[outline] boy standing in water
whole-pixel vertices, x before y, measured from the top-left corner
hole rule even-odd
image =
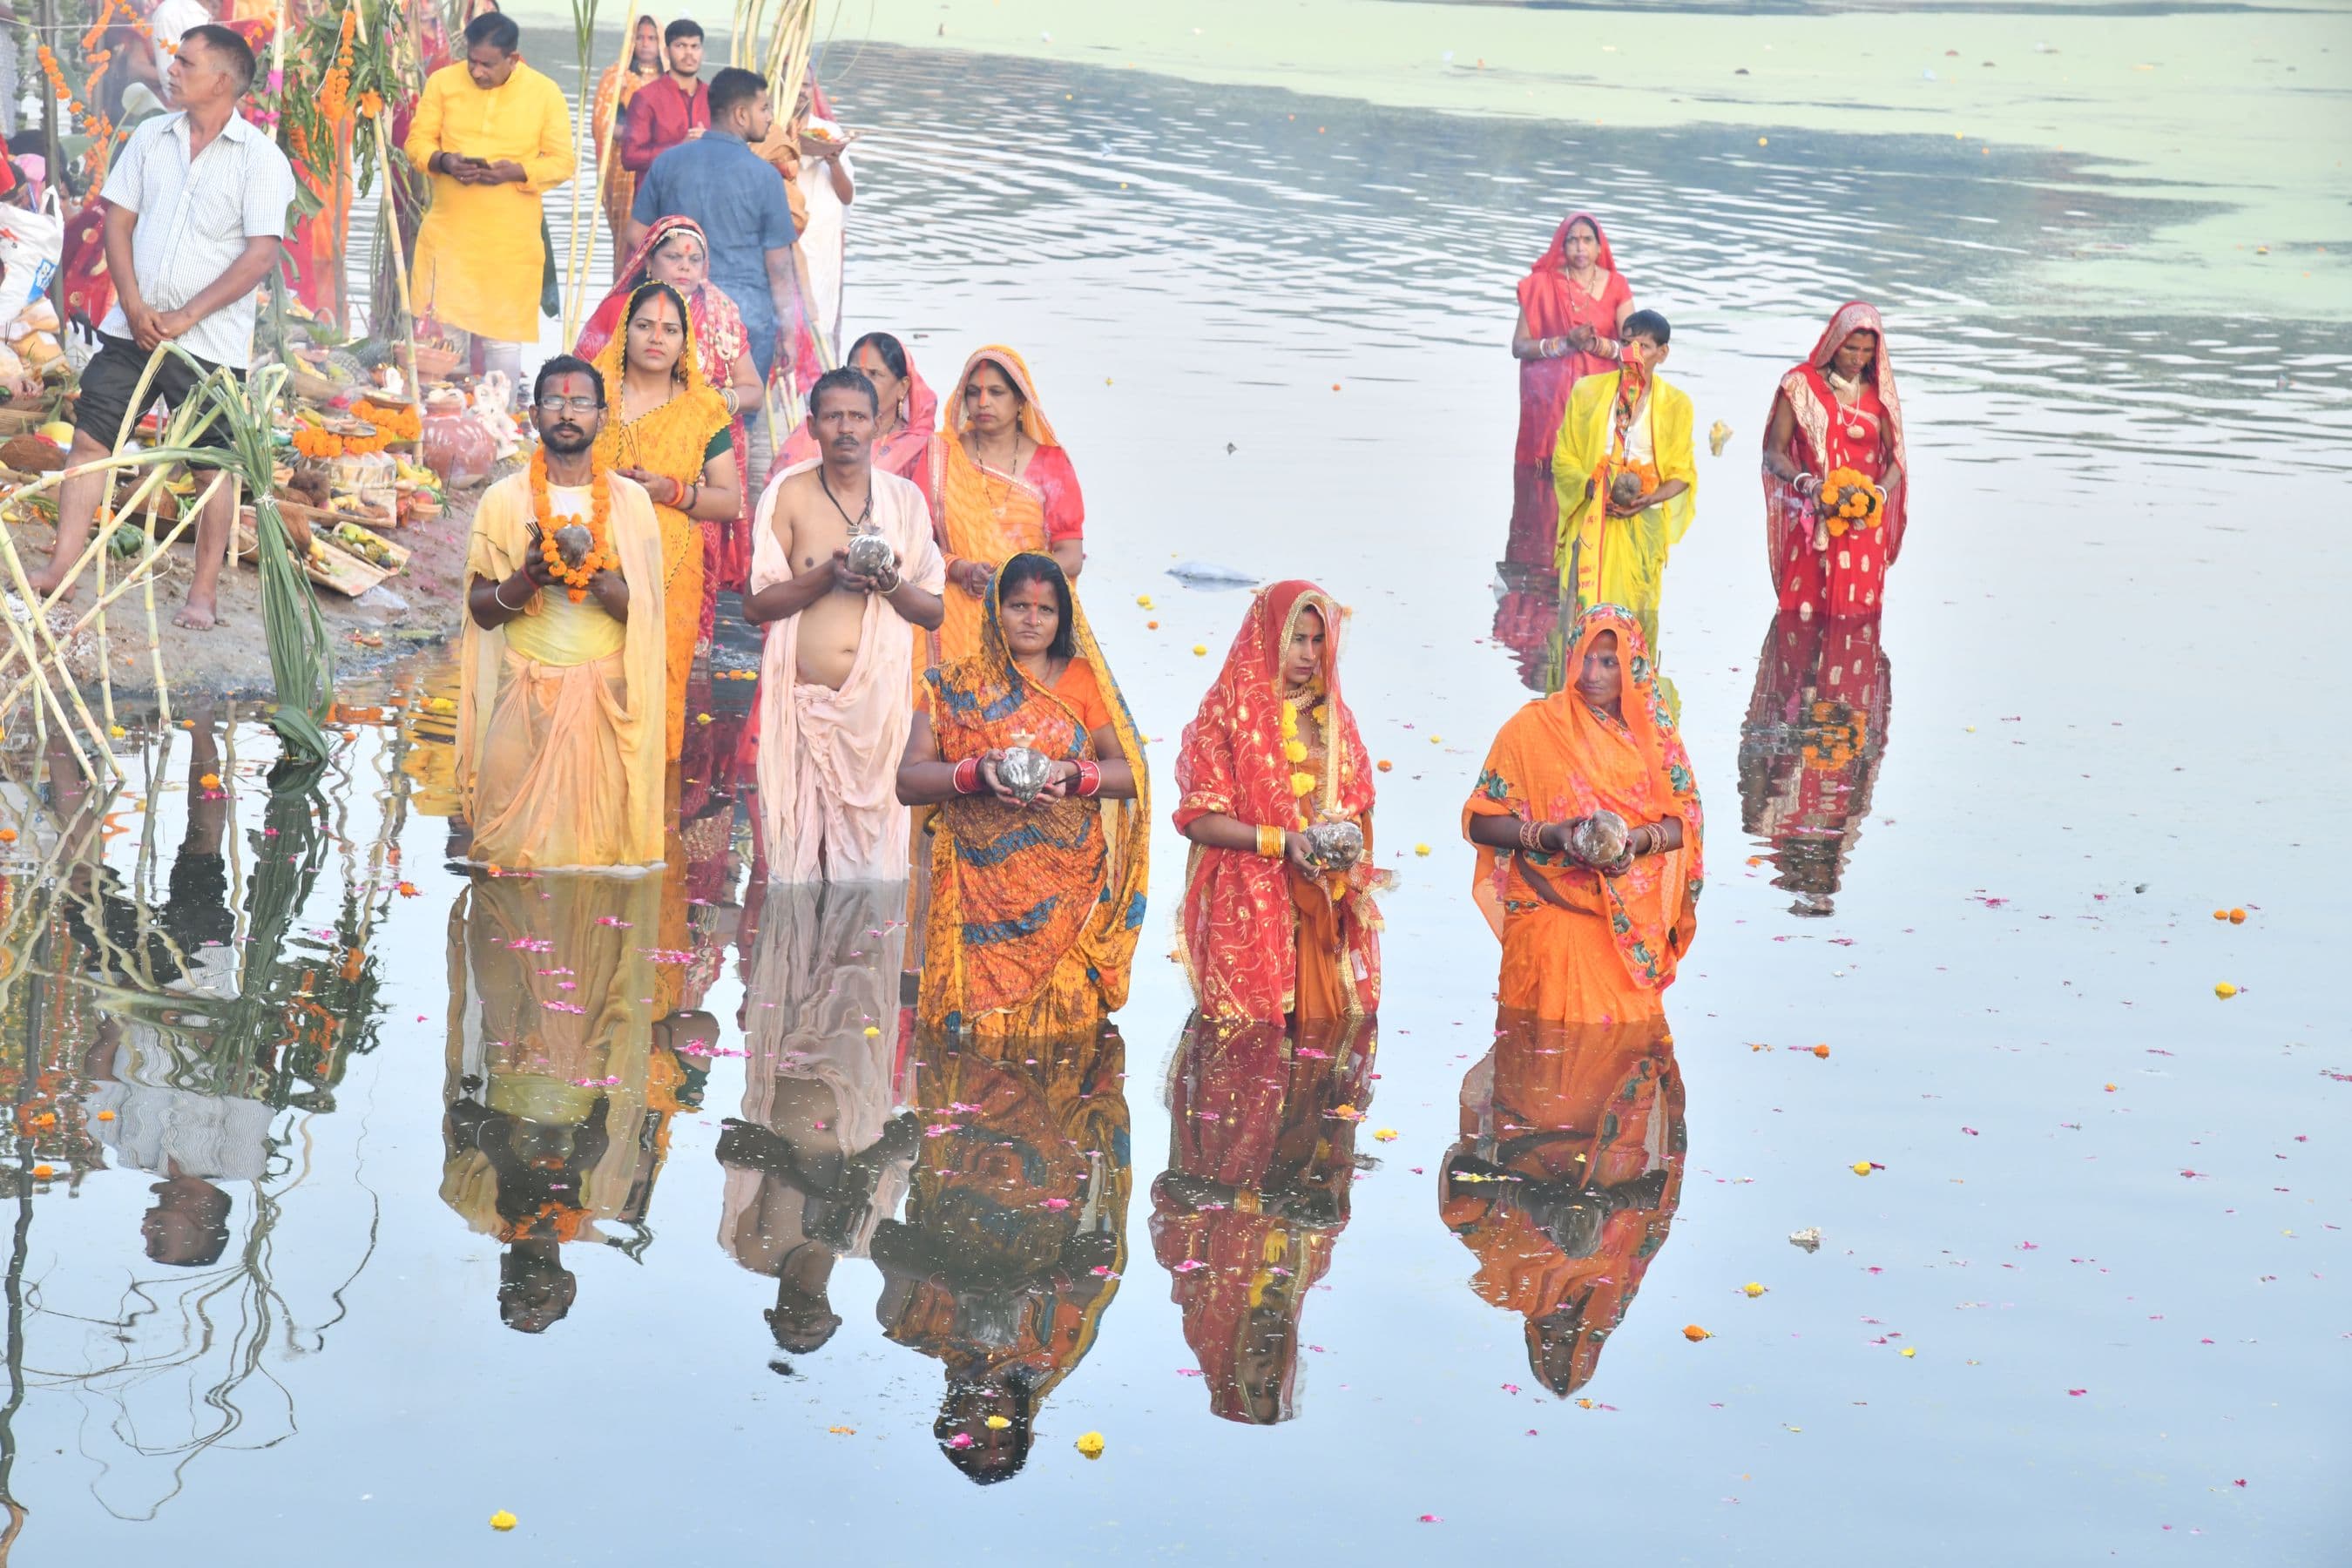
[[[1564,622],[1598,605],[1614,604],[1633,611],[1654,658],[1667,552],[1686,532],[1695,514],[1696,473],[1691,399],[1658,374],[1668,355],[1671,326],[1662,314],[1643,309],[1630,315],[1623,323],[1621,369],[1579,380],[1571,394],[1554,451],[1554,473],[1560,514],[1559,556]]]

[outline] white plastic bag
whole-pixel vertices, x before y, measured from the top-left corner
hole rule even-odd
[[[47,287],[61,260],[65,224],[54,187],[36,210],[0,205],[0,326],[15,321]]]

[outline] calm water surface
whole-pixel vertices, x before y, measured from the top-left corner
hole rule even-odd
[[[936,385],[983,341],[1020,346],[1088,492],[1088,610],[1163,768],[1243,605],[1167,575],[1180,559],[1320,581],[1353,605],[1347,679],[1383,776],[1390,984],[1376,1035],[1193,1041],[1163,939],[1182,856],[1162,825],[1152,931],[1115,1034],[990,1061],[901,1037],[895,911],[855,894],[763,893],[725,763],[751,685],[712,684],[670,873],[656,882],[467,881],[446,868],[447,668],[421,664],[365,686],[337,765],[313,786],[268,776],[275,746],[243,710],[132,732],[126,792],[102,803],[36,784],[37,747],[8,755],[0,1014],[19,1133],[0,1465],[24,1563],[165,1553],[191,1563],[763,1563],[811,1550],[900,1563],[982,1550],[1049,1563],[1127,1558],[1531,1561],[1564,1551],[1698,1563],[1811,1559],[1828,1540],[1897,1546],[1907,1559],[2326,1563],[2342,1552],[2352,1316],[2343,1279],[2352,1062],[2329,938],[2345,931],[2340,511],[2352,384],[2337,325],[2146,317],[2101,292],[2101,260],[2175,216],[2062,155],[1790,130],[1647,135],[1412,115],[1153,77],[844,48],[828,71],[866,142],[848,317],[902,332]],[[1736,435],[1701,467],[1699,521],[1670,572],[1664,642],[1714,826],[1699,942],[1672,998],[1673,1040],[1570,1037],[1494,1056],[1494,943],[1471,907],[1455,816],[1487,740],[1541,658],[1494,637],[1515,406],[1509,287],[1567,208],[1601,211],[1639,299],[1674,319],[1673,376]],[[1843,298],[1886,310],[1912,436],[1916,520],[1880,628],[1810,634],[1771,626],[1754,454],[1773,382]],[[2024,276],[2073,258],[2063,299]]]

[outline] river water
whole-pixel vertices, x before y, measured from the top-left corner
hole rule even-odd
[[[1163,770],[1244,604],[1169,575],[1183,561],[1320,581],[1351,606],[1346,678],[1381,778],[1389,978],[1377,1038],[1184,1049],[1184,980],[1162,956],[1182,855],[1162,823],[1153,915],[1118,1037],[1079,1055],[954,1076],[897,1040],[889,912],[758,892],[723,760],[752,688],[709,685],[677,871],[659,888],[470,884],[446,866],[449,667],[431,658],[353,686],[341,755],[313,792],[268,776],[275,746],[247,709],[127,737],[128,791],[100,812],[10,753],[0,1013],[20,1132],[0,1461],[22,1561],[754,1563],[810,1552],[921,1562],[980,1550],[1049,1562],[1134,1558],[1537,1561],[1538,1552],[1788,1562],[1864,1542],[1917,1562],[2158,1560],[2321,1564],[2342,1551],[2351,1047],[2327,958],[2347,923],[2339,641],[2347,553],[2332,528],[2352,447],[2340,325],[2137,314],[2101,266],[2180,215],[2134,195],[2133,172],[2041,152],[1788,129],[1658,132],[1443,117],[1093,68],[839,49],[825,71],[863,142],[848,326],[898,331],[935,385],[984,341],[1020,347],[1087,490],[1089,614]],[[1698,944],[1670,999],[1673,1044],[1571,1041],[1549,1134],[1624,1155],[1604,1215],[1491,1198],[1511,1160],[1477,1131],[1494,1089],[1491,939],[1470,904],[1458,807],[1529,661],[1494,637],[1515,406],[1510,287],[1565,210],[1601,211],[1639,300],[1674,321],[1672,378],[1733,430],[1669,574],[1663,644],[1714,826]],[[1754,452],[1775,378],[1849,296],[1885,310],[1910,427],[1915,521],[1875,636],[1783,638],[1771,624]],[[687,1022],[555,1061],[507,1060],[505,1023],[649,995]],[[944,1394],[947,1364],[978,1353],[1033,1368],[1027,1462],[983,1490],[1013,1440]],[[808,1006],[874,1059],[826,1080],[772,1075],[776,1010]],[[1594,1294],[1580,1335],[1522,1315],[1548,1281]],[[1575,1076],[1643,1086],[1607,1130]],[[812,1155],[836,1119],[877,1153]]]

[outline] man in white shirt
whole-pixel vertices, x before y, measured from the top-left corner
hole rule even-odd
[[[207,23],[186,33],[170,70],[173,97],[184,109],[141,123],[113,163],[100,194],[107,203],[103,250],[117,301],[99,328],[100,348],[83,373],[69,464],[100,461],[145,411],[129,407],[152,352],[163,342],[176,342],[197,363],[173,356],[158,364],[149,395],[174,409],[213,369],[249,370],[258,287],[278,265],[295,185],[289,164],[274,142],[236,112],[236,102],[251,86],[257,66],[249,47],[232,28]],[[198,519],[194,576],[176,625],[202,630],[215,623],[218,579],[232,531],[237,487],[224,483]],[[52,595],[82,555],[107,476],[94,473],[69,479],[60,488],[57,546],[48,563],[31,578],[37,594]],[[225,447],[228,438],[217,423],[199,441]]]

